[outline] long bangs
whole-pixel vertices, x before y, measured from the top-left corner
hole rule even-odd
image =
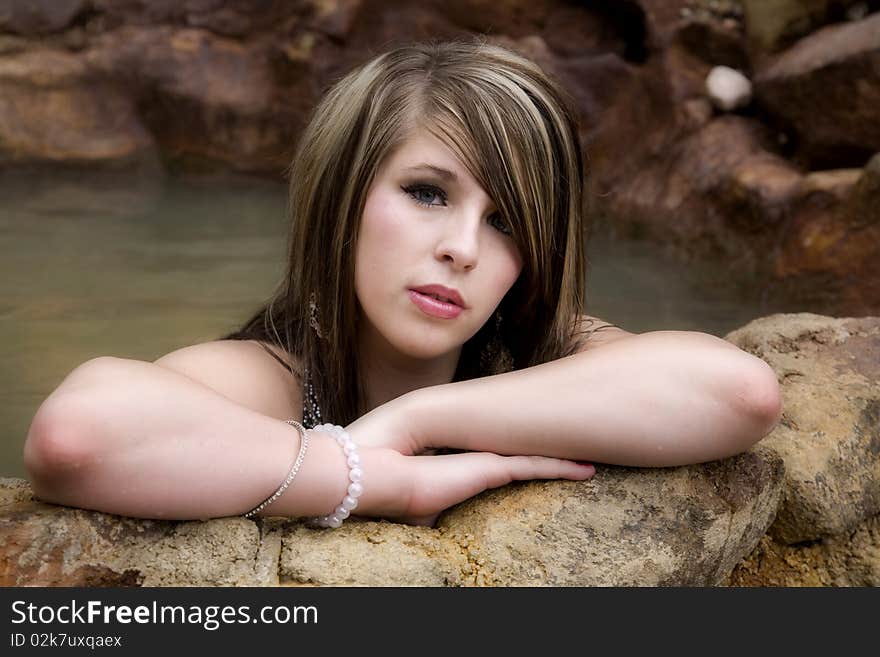
[[[435,75],[434,83],[425,91],[429,96],[424,127],[449,147],[493,200],[511,228],[512,236],[524,259],[524,276],[529,282],[527,289],[542,290],[544,298],[553,297],[548,281],[538,273],[552,271],[551,261],[560,236],[555,234],[567,221],[558,214],[568,212],[567,204],[559,203],[569,196],[561,181],[568,178],[560,168],[558,129],[550,123],[546,108],[542,108],[535,93],[527,91],[507,77],[501,74],[489,76],[483,71],[478,79],[464,81],[458,78],[446,85],[441,75]]]

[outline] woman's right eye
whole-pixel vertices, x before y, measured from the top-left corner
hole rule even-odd
[[[403,191],[410,195],[418,204],[426,207],[435,206],[430,200],[433,197],[437,197],[445,203],[446,199],[445,192],[439,188],[431,185],[414,185],[402,187]]]

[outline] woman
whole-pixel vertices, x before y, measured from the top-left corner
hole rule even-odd
[[[240,329],[222,339],[179,349],[151,363],[108,357],[93,359],[75,369],[40,407],[30,428],[24,455],[36,496],[48,501],[137,517],[205,518],[237,514],[315,516],[336,527],[349,513],[431,525],[441,511],[488,488],[535,478],[588,479],[596,470],[580,460],[642,466],[671,466],[723,458],[747,449],[772,429],[781,414],[776,376],[766,363],[711,335],[673,330],[634,335],[585,314],[587,216],[577,124],[561,88],[532,62],[506,49],[478,41],[411,45],[377,56],[336,83],[313,112],[290,168],[289,269],[269,302]]]

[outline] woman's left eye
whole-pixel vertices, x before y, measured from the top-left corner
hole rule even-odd
[[[499,214],[494,214],[489,219],[490,222],[495,222],[495,227],[501,232],[506,235],[512,235],[512,231],[505,221],[503,220]]]

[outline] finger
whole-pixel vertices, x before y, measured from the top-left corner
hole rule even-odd
[[[503,456],[501,467],[506,468],[512,480],[549,479],[561,478],[575,480],[583,480],[591,478],[595,473],[595,468],[592,464],[541,456]]]
[[[569,460],[538,456],[502,456],[482,451],[448,455],[407,457],[408,462],[419,469],[418,483],[410,500],[412,506],[407,512],[412,515],[429,514],[461,502],[487,489],[503,486],[514,480],[547,479],[563,479],[584,480],[593,476],[595,469],[592,465],[581,465]]]
[[[466,453],[415,458],[428,459],[423,463],[443,467],[454,468],[454,472],[458,472],[472,480],[476,474],[482,474],[486,488],[492,488],[504,485],[514,480],[549,479],[557,479],[562,478],[576,480],[587,480],[595,474],[595,466],[589,463],[542,456],[503,456],[487,452],[468,452]]]

